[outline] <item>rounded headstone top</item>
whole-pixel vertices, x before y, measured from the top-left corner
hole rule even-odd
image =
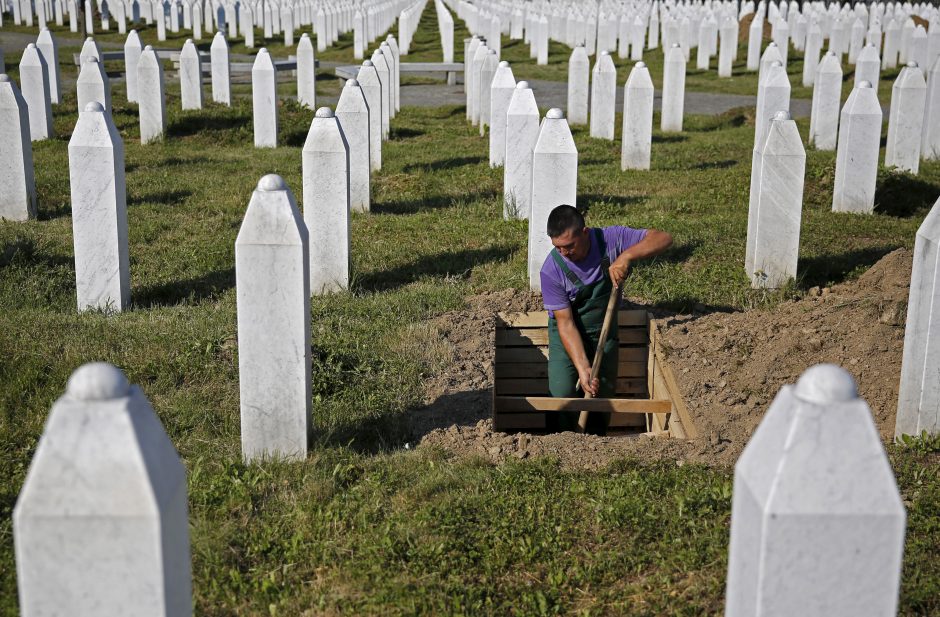
[[[638,61],[635,66],[637,67],[635,68],[646,68],[646,63],[642,61]]]
[[[494,49],[488,49],[488,54],[493,55],[497,54],[496,53],[496,50]]]
[[[860,82],[859,83],[857,87],[860,88],[872,88],[872,84],[869,80],[864,80]]]
[[[519,81],[516,85],[516,89],[526,89],[530,88],[529,82],[528,82],[524,80],[523,81]]]
[[[90,112],[102,112],[105,110],[101,102],[96,101],[92,101],[87,103],[83,111]]]
[[[94,38],[89,36],[90,37],[87,37],[85,41],[88,42],[93,42],[94,40]]]
[[[374,63],[370,60],[366,60],[363,62],[363,66],[369,67],[374,66]]]
[[[149,44],[144,47],[143,51],[152,51],[153,49],[152,45],[149,45]]]
[[[30,43],[27,45],[27,49],[36,49],[36,45],[34,43]]]
[[[315,117],[318,118],[333,118],[334,114],[332,110],[328,107],[322,107],[316,110]]]
[[[772,67],[782,67],[783,65],[781,61],[774,60],[771,64]]]
[[[345,87],[358,87],[359,83],[357,79],[351,79],[346,82]]]
[[[801,376],[796,384],[795,391],[796,396],[805,401],[820,404],[847,402],[858,398],[857,384],[851,374],[843,368],[833,364],[818,364],[807,369]]]
[[[258,54],[267,54],[269,53],[265,46],[259,49]]]
[[[1,74],[0,75],[0,82],[6,83],[11,81],[10,76],[5,73]]]
[[[673,48],[678,48],[681,46],[677,43],[674,43],[670,46]]]
[[[187,38],[184,43],[184,45],[188,45],[193,44],[193,40],[191,38]]]
[[[825,55],[828,56],[833,56],[835,55],[833,51],[829,50],[831,51],[827,51]]]
[[[918,68],[918,64],[916,61],[910,60],[912,61],[907,62],[906,66],[909,68]]]
[[[785,110],[781,110],[776,112],[774,116],[774,120],[781,121],[786,121],[791,119],[790,113]]]
[[[44,32],[49,30],[48,27],[44,26],[43,26],[40,31],[40,32]]]
[[[266,192],[282,190],[286,190],[287,186],[286,183],[280,175],[276,174],[269,174],[262,177],[257,186],[258,191],[266,191]]]
[[[601,52],[602,57],[603,56],[608,56],[609,54],[610,53],[606,50],[605,50]]]
[[[98,58],[93,56],[92,56],[85,59],[85,64],[92,63],[98,64]]]
[[[501,68],[505,68],[509,67],[509,62],[507,61],[500,61],[499,65],[497,65]]]
[[[563,110],[559,108],[551,108],[547,113],[546,117],[549,119],[564,119],[565,116]]]
[[[777,47],[777,46],[776,42],[772,41],[768,44],[768,47]]]
[[[130,384],[121,370],[111,364],[103,362],[86,363],[74,371],[67,382],[66,393],[73,399],[84,401],[101,401],[117,399],[127,396],[130,390]]]
[[[384,41],[380,44],[380,48],[384,47],[386,48],[390,48],[390,47],[386,41]]]
[[[303,33],[300,38],[309,38],[309,37],[308,33]]]

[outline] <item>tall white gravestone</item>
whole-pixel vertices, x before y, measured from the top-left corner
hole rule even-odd
[[[202,78],[201,60],[197,48],[191,39],[186,39],[179,57],[179,74],[181,94],[181,106],[183,110],[190,110],[201,109],[203,105]]]
[[[729,617],[825,616],[838,615],[881,616],[896,615],[905,532],[905,513],[895,479],[867,403],[859,397],[853,377],[839,366],[821,364],[805,370],[795,386],[783,385],[735,466],[725,615]]]
[[[40,33],[36,45],[42,55],[47,66],[50,95],[50,100],[52,104],[59,104],[61,101],[61,80],[58,59],[58,46],[56,40],[48,29],[44,28]],[[4,68],[0,65],[0,72]]]
[[[851,93],[842,109],[837,150],[832,211],[868,213],[873,212],[876,184],[882,122],[882,111],[870,82],[861,82]]]
[[[231,106],[231,76],[228,44],[222,32],[217,32],[214,36],[210,48],[211,73],[213,102]]]
[[[597,138],[614,140],[614,129],[617,73],[613,60],[607,51],[600,54],[593,70],[593,76],[591,85],[590,116],[590,136]]]
[[[49,87],[48,67],[37,47],[31,42],[23,51],[19,67],[22,95],[27,104],[29,117],[31,141],[37,141],[52,137],[52,121],[51,98]]]
[[[0,219],[23,221],[36,217],[37,211],[33,159],[27,105],[14,82],[5,74],[0,74],[0,185],[3,189],[0,193]]]
[[[571,126],[587,124],[588,120],[589,75],[590,69],[588,55],[583,45],[577,45],[569,58],[568,73],[567,108],[568,122]]]
[[[141,143],[145,144],[163,139],[166,129],[166,116],[163,71],[161,63],[152,46],[147,45],[142,52],[137,67],[137,95],[139,107],[139,115]]]
[[[528,219],[531,207],[533,151],[539,135],[540,114],[533,92],[526,81],[520,81],[516,86],[507,109],[505,162],[504,167],[504,219]]]
[[[503,61],[499,63],[491,84],[490,120],[491,124],[489,135],[489,163],[491,168],[503,166],[506,150],[507,125],[506,116],[516,86],[516,82],[511,68],[508,62]]]
[[[652,129],[654,104],[654,86],[645,62],[637,62],[630,74],[624,87],[624,99],[622,136],[621,169],[650,169]]]
[[[904,67],[893,85],[888,127],[887,143],[885,153],[885,167],[893,166],[909,171],[914,174],[918,174],[926,99],[926,84],[922,73],[913,60]]]
[[[314,296],[346,290],[349,286],[350,258],[350,150],[342,129],[330,108],[323,107],[316,112],[303,148],[302,158],[303,180],[303,212],[309,235],[310,244],[318,249],[310,252],[310,291]]]
[[[578,152],[562,110],[555,108],[549,110],[540,128],[539,136],[533,151],[531,212],[529,217],[528,266],[530,289],[541,292],[540,269],[553,246],[547,234],[547,219],[552,209],[564,204],[576,207],[578,162]]]
[[[346,140],[349,151],[350,210],[354,212],[369,212],[370,205],[370,111],[362,89],[357,79],[349,79],[345,84],[336,107],[335,115],[339,122]]]
[[[480,97],[479,105],[480,113],[480,135],[484,136],[486,127],[490,126],[491,122],[492,84],[499,63],[497,54],[494,49],[489,49],[481,68],[479,87]]]
[[[79,312],[90,309],[108,312],[119,312],[128,308],[130,299],[130,284],[124,150],[121,138],[110,116],[99,102],[91,102],[79,116],[68,146],[77,302]]]
[[[297,73],[298,103],[312,109],[316,107],[316,75],[315,54],[313,45],[307,33],[303,33],[297,45]]]
[[[935,378],[940,371],[940,352],[934,327],[938,322],[940,305],[936,300],[940,287],[940,204],[939,198],[918,230],[915,243],[905,334],[898,406],[896,420],[895,437],[905,434],[918,436],[923,431],[933,434],[940,432],[940,382]]]
[[[273,456],[302,460],[306,455],[310,431],[311,387],[309,244],[307,228],[289,188],[280,176],[272,174],[262,178],[253,194],[235,244],[242,454],[246,461]]]
[[[277,75],[272,59],[266,48],[261,48],[256,56],[252,69],[252,85],[254,144],[256,148],[273,148],[277,146],[278,119],[277,102]]]
[[[68,380],[65,393],[53,405],[16,504],[13,520],[20,604],[22,615],[139,615],[143,617],[189,617],[192,613],[191,579],[186,472],[171,441],[140,387],[131,385],[121,371],[108,363],[89,363],[77,369]]]
[[[686,62],[684,53],[677,43],[666,51],[664,70],[661,121],[661,131],[666,132],[681,132],[683,126]]]
[[[881,61],[878,54],[878,48],[873,45],[866,45],[860,51],[855,63],[855,75],[854,84],[856,85],[862,81],[868,81],[874,85],[878,83],[880,78]]]
[[[142,52],[142,45],[138,34],[136,30],[132,29],[128,34],[124,47],[125,75],[126,96],[129,102],[138,102],[138,89],[137,85],[138,67],[139,60]]]
[[[940,54],[934,61],[931,69],[927,77],[927,84],[924,121],[924,133],[922,139],[922,149],[921,156],[926,160],[935,160],[940,159]],[[936,27],[940,30],[940,26]]]
[[[383,101],[381,81],[371,60],[365,60],[357,73],[357,80],[361,88],[369,109],[370,135],[370,156],[371,168],[374,172],[382,168],[382,111]]]
[[[384,55],[380,50],[375,50],[371,58],[372,63],[378,76],[381,87],[381,112],[382,140],[388,140],[390,133],[390,127],[391,111],[390,107],[392,103],[391,92],[391,72]]]
[[[837,142],[843,72],[836,56],[828,51],[818,66],[813,93],[809,134],[809,143],[813,144],[817,150],[835,150]]]
[[[97,101],[102,104],[110,115],[111,107],[110,86],[108,78],[101,64],[97,58],[91,57],[86,60],[82,66],[76,84],[76,88],[79,112],[83,111],[88,103]]]

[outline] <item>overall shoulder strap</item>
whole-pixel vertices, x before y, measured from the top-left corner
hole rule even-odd
[[[601,255],[601,266],[604,271],[608,270],[611,262],[607,249],[607,247],[602,228],[594,228],[594,237]]]
[[[550,253],[551,257],[561,270],[566,277],[577,289],[581,289],[584,285],[580,279],[567,265],[557,249],[553,248]]]

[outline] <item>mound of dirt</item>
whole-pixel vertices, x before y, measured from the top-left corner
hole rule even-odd
[[[510,290],[468,298],[468,309],[445,314],[432,323],[453,350],[453,364],[429,381],[428,406],[412,413],[412,431],[422,447],[440,447],[458,456],[479,456],[495,462],[541,456],[557,457],[565,467],[597,469],[617,458],[671,459],[725,466],[733,464],[781,386],[796,381],[805,368],[827,361],[843,366],[856,377],[861,394],[870,404],[877,426],[886,440],[893,434],[912,256],[909,250],[898,250],[884,257],[858,280],[823,289],[814,288],[804,298],[767,310],[667,317],[663,335],[664,350],[701,436],[696,441],[640,436],[598,437],[567,433],[545,435],[493,433],[490,419],[491,403],[494,314],[498,311],[542,310],[540,295]]]

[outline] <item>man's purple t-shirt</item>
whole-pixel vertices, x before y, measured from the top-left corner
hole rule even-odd
[[[578,292],[578,288],[569,280],[550,254],[546,258],[540,272],[540,276],[544,306],[552,317],[554,310],[568,309]],[[623,226],[612,226],[602,228],[609,258],[612,263],[624,251],[643,240],[647,234],[647,229],[635,229]],[[586,285],[594,284],[604,275],[601,269],[601,255],[592,230],[590,236],[591,245],[586,258],[577,263],[561,256],[570,270]]]

